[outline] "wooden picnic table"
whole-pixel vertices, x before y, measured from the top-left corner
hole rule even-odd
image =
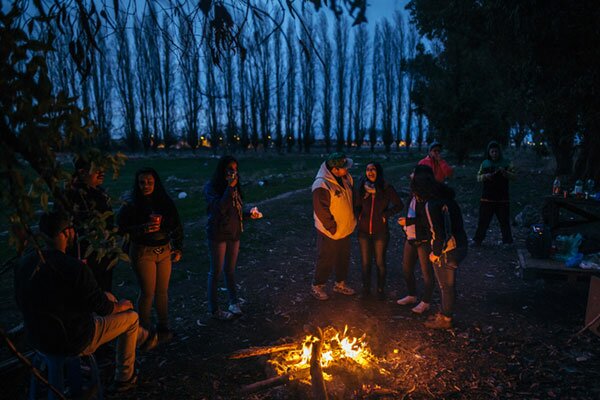
[[[560,196],[548,196],[544,198],[542,213],[544,224],[550,226],[553,237],[560,235],[571,235],[579,233],[584,237],[580,249],[581,253],[587,254],[600,251],[600,201],[589,199],[580,199],[573,197],[564,198]]]
[[[577,267],[566,267],[564,262],[552,259],[537,259],[532,257],[526,249],[517,249],[519,264],[519,275],[525,280],[534,280],[538,279],[555,280],[565,280],[571,283],[578,281],[588,281],[592,276],[596,276],[600,277],[600,270],[596,269],[584,269]]]

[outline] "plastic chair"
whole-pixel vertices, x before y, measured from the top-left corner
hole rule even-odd
[[[53,386],[67,397],[80,397],[83,393],[82,359],[88,359],[90,379],[86,386],[90,389],[96,387],[96,399],[101,400],[103,399],[102,387],[98,368],[94,355],[79,356],[49,355],[36,350],[35,354],[32,361],[33,366],[40,370],[45,366],[47,371],[47,378],[50,384]],[[41,392],[40,388],[45,386],[32,374],[29,393],[29,399],[33,400],[37,399]],[[47,399],[52,400],[56,400],[57,396],[53,391],[48,389]],[[65,381],[68,381],[69,393],[65,393]]]

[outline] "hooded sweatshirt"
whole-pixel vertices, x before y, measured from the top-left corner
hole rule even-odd
[[[356,225],[353,209],[353,179],[349,173],[341,178],[336,178],[323,162],[315,178],[312,188],[314,213],[313,214],[316,229],[324,235],[334,240],[342,239],[348,236],[353,232]]]
[[[483,187],[481,201],[504,202],[509,202],[509,179],[513,179],[515,175],[514,167],[511,161],[503,157],[499,144],[493,141],[488,144],[486,152],[487,157],[482,163],[477,175],[477,180],[483,183]],[[499,152],[499,156],[497,160],[492,160],[489,154],[491,148],[497,148]],[[491,179],[485,179],[483,175],[492,174]],[[502,174],[503,169],[508,176]]]
[[[467,246],[467,238],[460,208],[455,200],[455,192],[450,188],[445,186],[442,191],[440,198],[430,199],[426,204],[426,211],[432,235],[431,240],[432,253],[439,257],[443,253],[447,253],[451,256],[458,252],[465,253]],[[446,221],[444,215],[445,209],[448,210],[450,227],[446,226]],[[452,237],[454,242],[450,243]],[[447,233],[450,233],[450,238]]]

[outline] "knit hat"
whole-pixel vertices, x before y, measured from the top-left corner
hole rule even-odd
[[[433,141],[429,146],[428,150],[431,151],[435,148],[438,147],[441,149],[442,148],[442,144],[436,141]]]
[[[346,157],[345,153],[339,152],[334,152],[329,155],[326,162],[329,168],[350,168],[353,163],[352,159]]]

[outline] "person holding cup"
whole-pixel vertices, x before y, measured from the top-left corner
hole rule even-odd
[[[142,168],[136,172],[133,188],[130,199],[125,199],[125,203],[118,214],[118,225],[123,233],[129,234],[130,245],[129,254],[130,260],[139,282],[140,292],[138,299],[138,310],[141,326],[150,329],[152,303],[155,303],[158,320],[156,331],[161,342],[170,340],[173,335],[169,327],[168,310],[168,290],[171,272],[172,262],[178,262],[182,256],[183,229],[176,206],[165,190],[158,174],[153,168]]]
[[[429,310],[434,288],[434,272],[429,257],[431,250],[430,242],[431,238],[431,233],[425,209],[425,200],[412,192],[408,202],[406,216],[398,218],[398,224],[402,226],[406,236],[403,249],[403,273],[408,293],[396,302],[400,305],[406,306],[411,305],[414,313],[421,314]],[[434,176],[433,170],[427,165],[417,165],[411,175],[411,183],[422,176],[426,176],[433,180]],[[418,260],[424,286],[421,302],[417,302],[417,292],[415,274],[415,267]]]
[[[225,155],[219,159],[212,178],[205,186],[204,193],[207,204],[207,235],[210,260],[210,269],[208,275],[208,311],[214,318],[222,320],[229,320],[242,313],[237,293],[234,273],[239,252],[241,235],[243,231],[243,220],[248,218],[253,219],[262,218],[262,214],[255,206],[248,212],[243,212],[243,197],[238,170],[238,162],[233,156]],[[223,270],[229,299],[228,310],[223,310],[218,307],[217,294],[218,282]]]

